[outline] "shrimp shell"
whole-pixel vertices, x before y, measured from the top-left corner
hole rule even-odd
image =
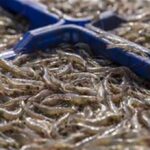
[[[21,116],[23,111],[22,108],[20,108],[17,110],[13,111],[9,111],[3,108],[0,108],[0,116],[8,120],[14,120],[20,117]]]
[[[34,102],[33,105],[37,108],[43,113],[46,115],[50,116],[54,116],[61,115],[67,113],[73,113],[76,111],[72,108],[62,107],[50,107],[40,104]]]

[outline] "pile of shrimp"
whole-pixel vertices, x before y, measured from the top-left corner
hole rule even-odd
[[[57,14],[61,17],[64,17],[62,16],[66,15],[70,17],[79,18],[90,17],[92,18],[97,16],[98,15],[99,15],[100,6],[98,2],[98,0],[81,0],[83,1],[77,0],[51,0],[53,1],[49,0],[37,0],[37,1],[42,3],[46,5],[47,6],[48,6],[49,11],[53,12]]]
[[[113,34],[119,35],[119,36],[124,38],[128,40],[136,43],[140,45],[146,47],[144,48],[150,49],[150,35],[149,37],[150,31],[150,10],[149,12],[150,5],[150,1],[146,1],[148,2],[142,5],[139,5],[139,9],[136,10],[138,11],[132,12],[127,18],[126,16],[127,23],[125,23],[121,25],[117,28],[112,31]],[[142,2],[144,2],[143,0]],[[125,15],[127,15],[126,13]]]
[[[3,9],[3,8],[0,7],[0,36],[1,34],[0,39],[0,52],[12,47],[13,46],[15,45],[18,40],[22,37],[22,32],[23,34],[26,30],[27,32],[28,24],[27,26],[27,21],[26,21],[18,16],[11,14]]]
[[[136,14],[140,11],[143,11],[144,15],[146,10],[146,12],[149,12],[150,4],[149,0],[121,0],[116,2],[115,0],[74,0],[35,0],[44,4],[48,7],[50,11],[54,12],[60,16],[63,16],[63,14],[73,17],[78,18],[89,17],[93,17],[96,19],[100,14],[101,13],[107,10],[113,11],[126,17],[127,15]]]
[[[24,54],[17,57],[10,62],[0,58],[0,149],[5,150],[71,150],[97,150],[101,149],[106,150],[112,149],[119,150],[125,149],[140,150],[138,149],[147,150],[150,148],[150,91],[149,82],[143,80],[126,67],[121,67],[100,56],[96,58],[92,56],[92,49],[85,43],[79,43],[72,45],[64,43],[54,48],[52,48],[44,52],[40,51],[32,54]]]
[[[122,25],[120,26],[122,27],[117,28],[111,32],[122,37],[126,39],[141,45],[149,49],[150,49],[150,24],[145,22],[130,22],[126,23]]]
[[[129,14],[129,16],[132,15],[139,15],[139,13],[145,15],[145,13],[149,13],[150,3],[150,1],[148,0],[121,0],[120,1],[110,0],[102,1],[104,0],[99,0],[99,4],[100,2],[104,12],[106,10],[111,10],[125,17],[126,19]],[[135,16],[134,17],[135,19]]]

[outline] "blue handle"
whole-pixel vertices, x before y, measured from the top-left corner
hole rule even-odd
[[[105,11],[107,12],[102,13],[99,20],[93,21],[92,24],[94,26],[102,29],[106,31],[112,30],[118,27],[122,24],[128,22],[124,19],[126,18],[123,18],[114,13],[115,12],[109,11]]]
[[[0,0],[0,6],[1,6],[6,9],[13,12],[18,13],[18,14],[26,17],[30,21],[31,25],[31,29],[37,28],[40,27],[47,25],[53,25],[55,24],[60,25],[64,23],[64,20],[60,19],[57,15],[47,12],[49,11],[47,10],[39,4],[36,4],[36,5],[31,2],[27,0]]]

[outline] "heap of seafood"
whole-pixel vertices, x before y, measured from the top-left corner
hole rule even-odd
[[[147,150],[150,148],[150,90],[149,83],[136,76],[132,71],[125,67],[121,67],[101,57],[94,58],[91,53],[92,49],[85,43],[78,43],[74,45],[67,44],[58,45],[58,47],[48,50],[52,53],[47,53],[39,51],[34,54],[23,54],[11,61],[0,59],[0,125],[0,148],[3,150],[14,150],[18,149],[25,150],[89,150],[97,150],[101,149],[106,150],[112,149],[119,150],[125,149],[140,150],[138,149]]]
[[[75,0],[35,0],[42,3],[46,5],[50,11],[54,12],[61,16],[63,16],[63,14],[76,18],[91,17],[98,17],[96,16],[101,14],[99,13],[106,11],[106,10],[110,10],[118,13],[124,16],[139,13],[137,12],[143,11],[144,14],[146,10],[147,14],[149,12],[150,4],[149,0],[121,0],[116,2],[115,0]]]
[[[150,23],[140,22],[127,22],[129,23],[122,24],[121,27],[119,27],[112,31],[113,33],[122,37],[136,43],[141,45],[145,47],[150,49]]]
[[[22,32],[23,34],[27,29],[28,28],[27,21],[18,16],[14,15],[13,15],[10,13],[6,11],[0,7],[0,36],[1,34],[0,39],[0,52],[12,47],[22,36]]]
[[[98,0],[91,0],[93,1],[87,0],[81,0],[83,1],[77,0],[51,0],[53,1],[47,0],[36,0],[44,4],[48,7],[49,11],[53,12],[60,16],[60,17],[64,17],[62,16],[66,15],[70,17],[77,18],[91,17],[92,18],[98,16],[99,16],[100,8],[100,4],[99,6]]]

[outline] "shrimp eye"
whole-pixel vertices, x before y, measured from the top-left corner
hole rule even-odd
[[[26,89],[30,90],[28,89],[30,89],[32,88],[28,85],[27,84]]]

